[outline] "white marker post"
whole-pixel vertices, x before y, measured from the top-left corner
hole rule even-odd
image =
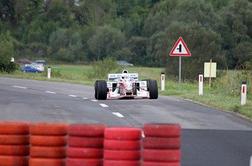
[[[252,166],[252,157],[251,155],[250,161],[250,165],[248,166]]]
[[[164,91],[165,89],[165,73],[161,73],[161,91]]]
[[[244,81],[242,82],[241,91],[241,105],[245,105],[246,104],[247,96],[247,88],[246,81]]]
[[[14,57],[12,57],[11,60],[12,63],[16,62],[15,61]]]
[[[203,94],[203,74],[199,74],[199,96],[202,96]]]
[[[47,72],[47,78],[50,79],[51,79],[51,67],[48,67]]]

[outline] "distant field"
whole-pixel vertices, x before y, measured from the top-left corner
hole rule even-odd
[[[191,99],[208,105],[214,107],[218,109],[230,111],[239,113],[248,117],[252,120],[252,98],[251,94],[248,94],[248,105],[240,107],[240,96],[236,94],[232,95],[227,94],[226,90],[222,90],[219,88],[211,88],[211,89],[207,86],[205,86],[204,91],[204,96],[198,96],[198,85],[196,80],[193,84],[192,82],[183,83],[179,85],[176,81],[168,79],[170,78],[167,75],[166,91],[160,93],[163,95],[174,96],[178,96],[184,98]],[[91,65],[52,65],[52,77],[51,81],[69,82],[74,83],[89,85],[93,85],[96,79],[107,79],[105,78],[92,78],[90,75],[93,69]],[[135,67],[134,67],[128,68],[129,72],[135,72],[139,73],[140,79],[145,79],[149,78],[158,80],[159,84],[160,74],[163,70],[162,68]],[[23,73],[18,71],[12,74],[0,74],[0,76],[5,76],[9,77],[22,78],[42,80],[47,80],[46,73],[40,73],[36,74],[28,73]],[[119,68],[118,73],[120,69]]]

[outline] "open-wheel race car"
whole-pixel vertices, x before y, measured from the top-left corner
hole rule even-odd
[[[157,99],[158,97],[158,90],[157,81],[155,80],[151,80],[151,79],[139,81],[138,78],[138,73],[130,73],[129,74],[127,70],[125,70],[121,73],[112,74],[108,74],[108,81],[102,80],[97,80],[95,83],[95,98],[99,100],[113,99],[128,98],[142,98]]]

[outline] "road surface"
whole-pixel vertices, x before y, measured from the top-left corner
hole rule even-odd
[[[252,123],[230,113],[220,111],[196,104],[192,102],[174,97],[170,97],[160,96],[158,100],[141,99],[133,100],[114,100],[98,101],[94,99],[94,91],[93,87],[81,85],[40,81],[5,78],[0,78],[0,120],[19,120],[37,122],[41,121],[54,122],[81,123],[103,123],[109,126],[129,126],[142,127],[144,123],[156,122],[161,123],[178,123],[183,127],[182,140],[182,166],[249,166],[249,161],[252,154]]]

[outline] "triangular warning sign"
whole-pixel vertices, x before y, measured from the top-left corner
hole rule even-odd
[[[183,37],[179,37],[179,38],[174,45],[169,54],[171,56],[191,56],[191,53],[186,44],[182,38]]]

